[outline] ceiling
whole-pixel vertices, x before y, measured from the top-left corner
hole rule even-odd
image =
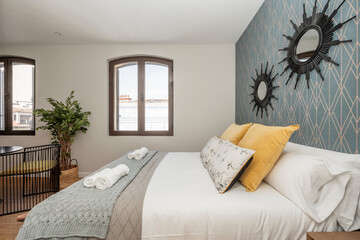
[[[0,44],[33,44],[37,45],[50,44],[110,44],[133,43],[160,44],[232,44],[236,42],[265,0],[0,0]],[[54,33],[59,31],[61,37]]]

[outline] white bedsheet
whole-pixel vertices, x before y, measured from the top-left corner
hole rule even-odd
[[[219,194],[206,170],[202,165],[199,153],[188,153],[169,153],[160,164],[156,170],[149,184],[146,194],[143,207],[142,239],[185,239],[192,240],[207,239],[211,240],[216,239],[222,240],[237,239],[306,239],[306,231],[336,231],[336,220],[331,216],[325,221],[319,224],[314,221],[304,213],[294,204],[283,196],[270,186],[263,182],[256,192],[247,192],[241,184],[237,182],[226,194]]]

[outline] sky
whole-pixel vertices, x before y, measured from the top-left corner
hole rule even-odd
[[[20,65],[13,65],[13,102],[20,101],[31,101],[33,97],[33,80],[32,82],[33,75],[33,71],[34,67],[30,65],[26,65],[22,64]]]
[[[145,99],[168,99],[168,67],[164,65],[145,63]],[[137,97],[138,85],[137,81],[138,75],[138,68],[136,64],[131,65],[127,65],[118,69],[120,82],[119,87],[119,95],[130,95],[131,99],[137,100],[138,96]]]

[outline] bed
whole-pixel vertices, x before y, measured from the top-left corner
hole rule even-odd
[[[124,190],[119,197],[114,205],[105,236],[95,236],[63,233],[63,238],[74,239],[184,239],[296,239],[306,239],[306,232],[313,231],[341,231],[337,218],[333,213],[320,222],[313,219],[299,205],[278,191],[264,180],[255,192],[247,192],[243,186],[238,182],[228,191],[224,194],[219,194],[202,163],[199,152],[173,152],[171,153],[156,153]],[[37,214],[46,200],[35,207],[29,214],[16,239],[37,239],[52,238],[48,235],[42,235],[40,231],[33,234],[29,230],[41,225],[41,217]],[[329,151],[319,150],[296,144],[288,143],[284,152],[308,152],[338,159],[344,156],[341,152],[337,155]],[[351,197],[349,200],[356,202],[354,213],[354,222],[359,221],[359,194]],[[360,161],[359,155],[350,155],[351,161]],[[65,190],[71,194],[72,186]]]
[[[238,182],[231,190],[224,194],[218,193],[207,171],[202,166],[199,153],[169,153],[160,164],[149,184],[145,198],[143,212],[143,239],[220,239],[304,239],[306,231],[331,231],[336,230],[336,219],[330,218],[319,225],[305,214],[293,203],[278,192],[264,181],[256,192],[246,192],[245,188]]]

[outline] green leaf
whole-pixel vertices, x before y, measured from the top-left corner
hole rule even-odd
[[[39,121],[45,124],[36,128],[38,130],[49,130],[51,133],[53,142],[67,144],[71,145],[77,132],[82,131],[80,132],[86,133],[90,125],[89,118],[91,112],[87,111],[83,112],[78,100],[74,100],[74,89],[64,101],[64,102],[59,101],[52,98],[46,98],[47,102],[51,105],[52,109],[48,110],[41,108],[34,111],[33,115],[40,117]],[[70,165],[68,161],[70,161],[71,157],[71,152],[62,152],[60,155],[67,159],[66,165]]]

